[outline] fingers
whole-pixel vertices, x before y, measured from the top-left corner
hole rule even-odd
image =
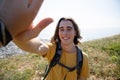
[[[35,17],[40,9],[43,2],[43,0],[27,0],[29,1],[28,4],[28,9],[29,11],[27,12],[32,13],[30,15]]]
[[[40,32],[51,23],[53,22],[53,19],[51,18],[46,18],[44,19],[37,24],[32,30],[31,35],[33,35],[33,37],[37,37]]]
[[[41,6],[41,5],[43,2],[43,0],[29,0],[29,2],[31,5],[31,7],[37,7]]]
[[[29,0],[28,4],[28,8],[31,6],[32,0]]]
[[[35,26],[35,30],[40,30],[40,31],[50,24],[51,22],[52,24],[53,20],[52,18],[46,18],[42,20]]]

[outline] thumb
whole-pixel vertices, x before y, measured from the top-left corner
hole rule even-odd
[[[53,22],[53,19],[51,18],[46,18],[42,20],[34,27],[32,28],[34,28],[34,32],[37,34],[38,33],[46,27],[51,23]]]
[[[17,36],[16,37],[15,39],[21,41],[27,41],[34,38],[38,36],[41,31],[42,30],[46,27],[51,23],[53,22],[53,19],[51,18],[46,18],[42,20],[35,26],[31,25],[31,27],[28,27],[30,28],[21,33]]]

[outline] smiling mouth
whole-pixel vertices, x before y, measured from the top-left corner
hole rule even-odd
[[[63,40],[69,40],[71,38],[67,37],[62,37]]]

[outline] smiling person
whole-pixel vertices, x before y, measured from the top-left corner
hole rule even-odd
[[[41,30],[41,28],[46,26],[50,24],[52,21],[52,19],[51,18],[47,18],[40,21],[37,26],[33,26],[32,23],[40,8],[43,2],[43,0],[0,0],[0,47],[2,46],[6,46],[10,41],[14,39],[18,39],[22,41],[25,41],[21,39],[22,35],[27,34],[28,34],[32,36],[30,37],[34,37],[31,34],[34,32],[37,34],[35,35],[34,33],[34,36],[36,36],[38,35],[40,30]],[[36,29],[39,29],[39,31],[37,30],[36,32]]]
[[[44,79],[49,80],[87,80],[87,79],[89,76],[89,71],[88,58],[87,53],[86,55],[83,51],[82,52],[78,46],[79,41],[81,38],[79,28],[78,26],[72,18],[62,18],[58,21],[54,35],[51,40],[51,41],[47,43],[43,43],[42,41],[37,38],[31,39],[28,40],[23,42],[16,40],[15,41],[19,46],[21,48],[27,51],[41,55],[44,57],[46,57],[48,60],[49,65],[48,69],[47,69],[45,74]],[[26,38],[26,36],[21,36],[24,38]],[[29,34],[28,37],[30,36]],[[57,59],[56,57],[57,55]]]

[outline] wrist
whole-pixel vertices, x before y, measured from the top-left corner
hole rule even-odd
[[[2,46],[6,46],[12,39],[12,36],[11,35],[5,26],[5,25],[0,19],[0,44],[2,44]]]

